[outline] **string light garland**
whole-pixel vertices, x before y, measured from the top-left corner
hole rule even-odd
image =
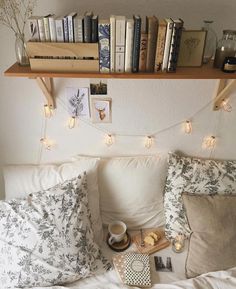
[[[214,136],[207,136],[209,137],[205,137],[203,141],[202,147],[208,149],[213,149],[215,147],[216,143],[216,137]]]
[[[154,138],[151,136],[146,136],[145,139],[145,146],[148,150],[149,149],[153,146],[154,142]]]
[[[187,120],[184,122],[184,132],[187,134],[191,134],[192,132],[192,125],[191,121]]]
[[[105,137],[105,144],[109,147],[113,145],[114,141],[114,136],[110,134],[107,134]]]
[[[73,129],[75,127],[76,121],[76,117],[75,116],[71,116],[68,121],[68,127],[69,129]]]
[[[52,141],[47,138],[42,138],[41,137],[40,142],[44,147],[46,150],[51,150],[52,149],[52,145],[53,145]]]
[[[45,118],[51,118],[53,115],[53,110],[49,105],[45,104],[44,107],[44,114]]]
[[[232,107],[229,102],[229,98],[227,99],[222,100],[221,104],[221,108],[225,111],[227,112],[231,112],[232,111]]]

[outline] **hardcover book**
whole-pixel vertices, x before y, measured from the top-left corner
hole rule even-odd
[[[56,33],[57,42],[64,42],[64,29],[63,18],[65,17],[60,16],[55,19]]]
[[[133,50],[132,67],[132,72],[138,72],[139,70],[139,63],[140,47],[141,29],[141,17],[138,15],[134,15],[134,39]]]
[[[98,16],[96,15],[92,17],[92,29],[91,42],[94,43],[98,42]]]
[[[38,19],[41,17],[36,16],[32,16],[28,18],[28,23],[30,37],[29,35],[30,42],[31,41],[37,42],[40,41],[40,38],[38,24]]]
[[[154,72],[158,72],[162,67],[163,58],[164,54],[165,43],[166,31],[167,24],[165,20],[164,19],[160,19],[162,20],[159,20],[158,29],[156,52],[155,59],[155,63]]]
[[[173,20],[170,18],[166,19],[165,19],[167,23],[167,27],[166,34],[165,44],[163,60],[162,67],[162,71],[166,71],[167,69],[169,54],[171,42],[172,33],[173,29]]]
[[[92,41],[92,21],[93,13],[91,12],[86,12],[84,16],[84,42],[87,43],[91,43]]]
[[[178,58],[179,51],[180,45],[181,36],[184,22],[180,19],[176,19],[178,20],[173,20],[174,24],[173,25],[173,29],[171,41],[170,50],[169,55],[167,68],[167,72],[175,72],[176,70]]]
[[[99,46],[99,62],[100,72],[109,73],[110,69],[110,21],[108,20],[100,20],[98,26]]]
[[[139,67],[139,72],[145,72],[146,70],[147,53],[147,49],[148,35],[147,33],[142,32],[141,35],[140,46],[140,50]]]
[[[39,32],[40,40],[41,42],[45,42],[46,41],[45,32],[43,17],[39,17],[38,20],[38,24]]]
[[[115,71],[115,52],[116,44],[115,40],[116,30],[116,20],[114,15],[111,15],[110,18],[110,69],[113,74]]]
[[[57,42],[56,29],[55,21],[55,17],[56,16],[52,15],[48,17],[49,25],[50,36],[51,42]]]
[[[49,14],[43,17],[44,28],[45,34],[45,38],[46,42],[50,42],[51,40],[50,34],[49,21],[49,17],[53,15]]]
[[[126,24],[126,20],[125,16],[116,16],[116,51],[115,68],[115,72],[121,73],[124,72],[125,66],[125,40]]]
[[[75,42],[78,43],[82,43],[83,41],[83,16],[81,16],[77,15],[74,19],[74,32]]]
[[[74,12],[70,13],[67,17],[68,27],[68,34],[69,42],[71,43],[75,42],[74,31],[74,19],[77,14],[76,12]]]
[[[132,58],[133,46],[133,42],[134,24],[134,20],[132,19],[127,19],[126,24],[126,37],[125,54],[125,72],[132,72]]]
[[[148,16],[146,19],[146,33],[148,34],[147,47],[147,51],[146,70],[148,72],[154,72],[155,58],[156,47],[157,37],[158,21],[156,17],[154,16]]]
[[[69,42],[69,33],[68,24],[68,20],[67,16],[64,16],[63,20],[63,24],[64,38],[64,42]]]

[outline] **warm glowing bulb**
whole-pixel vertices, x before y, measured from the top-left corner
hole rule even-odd
[[[211,149],[215,147],[216,143],[216,137],[214,136],[209,136],[211,137],[206,137],[203,142],[203,148],[206,148]]]
[[[45,106],[44,104],[44,115],[47,119],[48,118],[52,117],[53,113],[53,109],[51,108],[52,107],[46,104]]]
[[[221,107],[224,111],[229,112],[233,111],[232,110],[232,107],[229,102],[229,99],[224,100],[226,99],[224,99],[221,103]]]
[[[154,141],[152,136],[147,136],[145,139],[145,147],[149,149],[150,148],[152,147]]]
[[[105,138],[105,143],[107,146],[111,146],[114,142],[114,139],[112,135],[111,134],[107,134]]]
[[[69,128],[72,129],[75,127],[76,122],[76,118],[77,117],[73,116],[69,118],[68,125]]]
[[[45,149],[50,150],[51,150],[52,146],[52,143],[49,139],[45,138],[41,138],[40,141],[43,145],[45,148]]]
[[[190,121],[188,119],[186,122],[185,120],[184,126],[184,130],[186,134],[191,134],[192,132],[192,125]]]

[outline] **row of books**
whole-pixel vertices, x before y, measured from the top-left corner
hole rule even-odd
[[[113,15],[107,20],[98,20],[98,16],[93,16],[93,12],[87,12],[83,17],[76,14],[72,13],[65,17],[56,17],[49,15],[42,17],[30,17],[29,22],[31,37],[31,41],[74,42],[84,42],[88,43],[93,42],[99,42],[99,60],[100,72],[114,73],[133,72],[156,72],[160,71],[175,72],[177,65],[181,36],[184,21],[180,19],[173,20],[170,18],[158,20],[155,16],[146,16],[146,26],[139,15],[134,15],[132,19],[128,19],[124,16],[117,16]],[[43,37],[42,29],[47,36]]]

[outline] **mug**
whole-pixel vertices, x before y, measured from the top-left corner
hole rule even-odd
[[[119,242],[123,240],[126,234],[127,227],[125,223],[121,221],[115,221],[108,225],[108,231],[110,235],[108,242],[111,245],[117,242]]]

